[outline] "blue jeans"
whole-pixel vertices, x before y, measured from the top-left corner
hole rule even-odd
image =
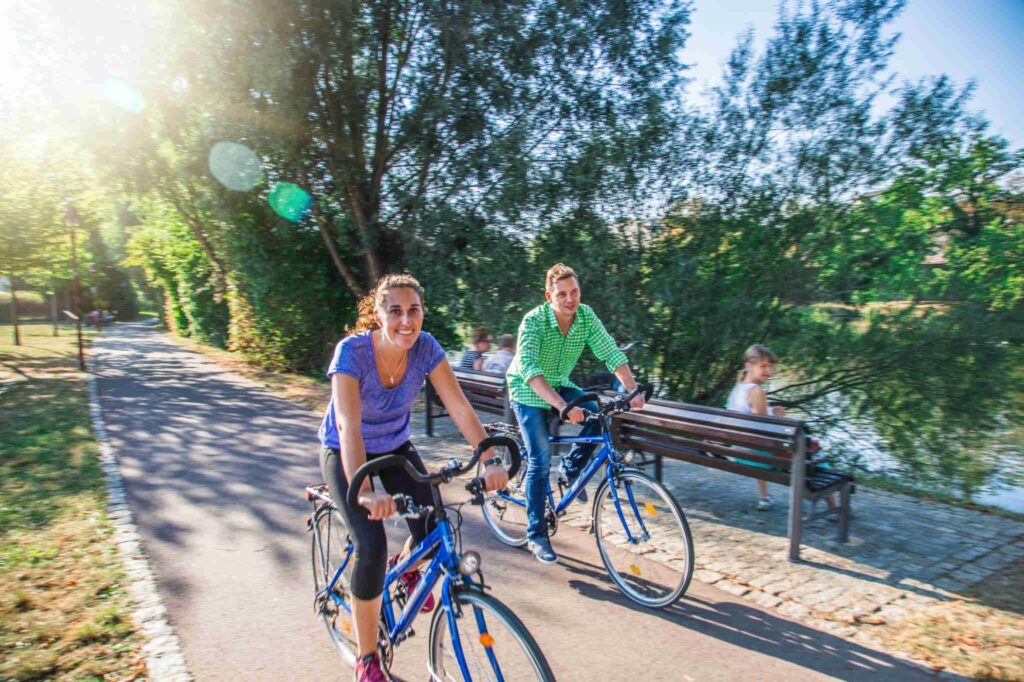
[[[546,407],[532,407],[513,401],[511,405],[524,438],[529,466],[526,478],[526,495],[528,522],[527,537],[531,539],[546,537],[547,529],[544,511],[551,463],[551,448],[548,439],[548,418],[553,409]],[[596,444],[580,445],[576,444],[562,460],[560,469],[570,480],[574,479],[585,466],[593,452]],[[555,390],[568,402],[584,393],[577,388],[562,387]],[[585,424],[579,435],[584,436],[594,435],[600,431],[600,422],[592,421]],[[585,402],[580,407],[595,412],[600,408],[595,402]]]

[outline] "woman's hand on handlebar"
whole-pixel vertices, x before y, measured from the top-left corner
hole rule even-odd
[[[502,466],[496,464],[492,464],[484,468],[481,477],[484,482],[484,487],[487,492],[504,489],[507,485],[509,479],[507,470]]]
[[[370,520],[385,520],[397,512],[396,504],[391,495],[385,493],[368,490],[360,493],[358,497],[358,501],[360,505],[367,509]]]

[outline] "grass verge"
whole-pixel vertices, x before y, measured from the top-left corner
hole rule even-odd
[[[1019,560],[1010,566],[971,587],[967,600],[940,603],[913,614],[893,625],[883,627],[873,633],[888,645],[906,652],[938,669],[947,669],[978,680],[1024,680],[1024,604],[1024,560]]]
[[[0,395],[0,680],[144,680],[145,664],[141,650],[142,640],[131,619],[131,603],[124,587],[126,580],[106,513],[106,494],[103,474],[98,459],[99,449],[90,429],[86,376],[78,371],[74,334],[52,337],[52,327],[44,323],[24,325],[22,346],[13,346],[9,325],[0,325],[0,373],[11,378]]]

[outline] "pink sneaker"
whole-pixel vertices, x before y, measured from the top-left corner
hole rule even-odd
[[[385,674],[381,668],[378,653],[374,653],[359,660],[356,665],[354,678],[356,682],[389,682],[389,678]]]
[[[399,579],[405,587],[407,594],[411,596],[421,578],[421,573],[417,570],[412,570],[401,575]],[[422,613],[431,612],[435,607],[435,599],[432,593],[427,596],[421,609]],[[389,570],[398,563],[400,555],[396,554],[389,559],[387,566]]]

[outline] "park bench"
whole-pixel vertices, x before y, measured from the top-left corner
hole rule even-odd
[[[661,479],[663,457],[678,460],[789,486],[789,559],[798,562],[803,523],[838,514],[837,540],[848,541],[850,495],[855,491],[852,476],[816,466],[808,461],[807,447],[810,439],[804,424],[797,420],[740,413],[723,409],[654,399],[641,411],[624,413],[615,418],[613,435],[619,448],[648,454],[654,457],[655,478]],[[819,499],[836,492],[840,499],[836,509],[813,512]],[[737,458],[770,465],[772,469],[764,469],[733,461]],[[812,513],[805,516],[802,509],[802,500],[810,500]]]
[[[655,479],[662,480],[663,458],[687,462],[789,486],[789,558],[798,561],[803,523],[838,514],[837,540],[848,541],[850,495],[855,491],[852,476],[809,464],[807,450],[809,438],[805,425],[797,420],[740,413],[723,409],[656,399],[652,399],[642,411],[623,413],[615,417],[613,435],[620,451],[634,450],[642,455],[635,465],[653,467]],[[504,422],[514,423],[504,376],[459,368],[452,371],[471,405],[478,411],[500,416]],[[447,415],[439,398],[427,381],[425,401],[425,431],[433,436],[433,420]],[[837,509],[813,512],[821,498],[834,493],[840,495]],[[735,458],[767,464],[772,469],[764,469],[737,462]],[[556,436],[561,423],[552,412],[551,430]],[[812,502],[812,514],[803,515],[802,500]]]
[[[513,418],[507,394],[506,380],[504,375],[460,368],[452,368],[459,385],[471,406],[477,411],[500,416],[503,421],[510,422]],[[433,436],[433,422],[436,418],[448,416],[440,399],[434,390],[431,382],[427,381],[425,387],[425,431],[427,435]]]

